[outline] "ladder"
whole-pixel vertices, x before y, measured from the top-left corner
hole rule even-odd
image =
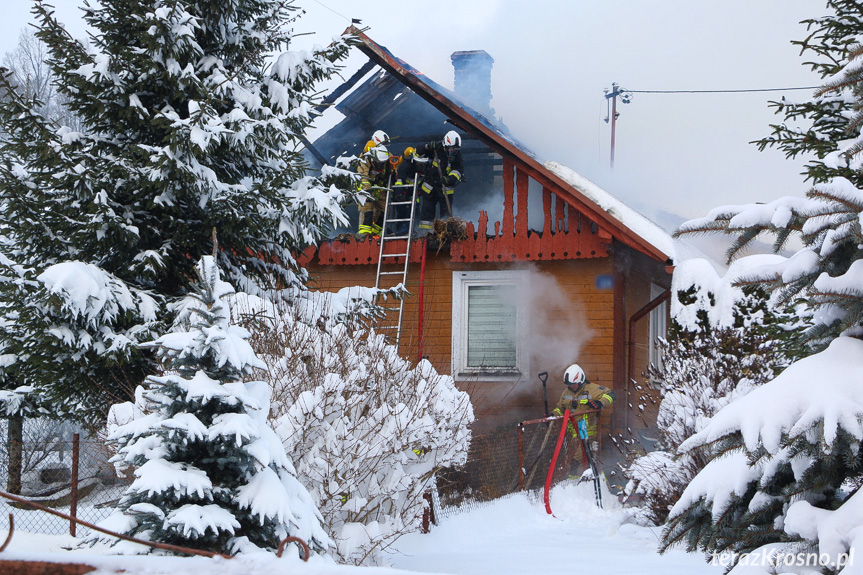
[[[399,285],[406,287],[409,266],[411,242],[415,212],[418,177],[412,183],[401,185],[388,185],[383,215],[382,229],[379,241],[380,246],[375,285],[375,289],[390,289]],[[383,305],[378,302],[380,296],[376,296],[375,302],[385,310],[385,316],[376,322],[378,331],[385,332],[390,343],[398,346],[401,337],[405,302],[404,298],[398,301],[398,305]],[[387,263],[396,264],[399,257],[404,257],[403,269],[395,271],[384,271],[384,267]],[[395,199],[396,192],[409,192],[409,200]],[[404,250],[399,246],[398,240],[405,240]],[[406,211],[405,206],[409,206],[409,216],[404,218]]]

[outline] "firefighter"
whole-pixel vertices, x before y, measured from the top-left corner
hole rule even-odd
[[[356,172],[360,175],[359,190],[367,192],[369,197],[358,208],[359,218],[358,235],[380,235],[384,207],[382,198],[390,176],[393,172],[388,151],[383,144],[376,145],[373,139],[366,143]]]
[[[436,212],[436,206],[440,206],[441,218],[445,215],[452,217],[452,207],[454,196],[454,188],[462,181],[464,168],[461,150],[461,137],[454,131],[449,131],[442,140],[420,145],[416,150],[417,156],[428,160],[425,164],[422,174],[423,179],[422,186],[419,230],[421,236],[426,235],[432,230]]]
[[[417,157],[415,148],[408,146],[405,150],[399,164],[397,185],[403,184],[408,185],[413,183],[415,177],[422,174],[423,165],[420,158]]]
[[[562,415],[567,408],[574,414],[583,413],[583,417],[587,418],[587,411],[601,410],[612,405],[616,397],[614,391],[608,388],[588,381],[582,368],[576,363],[567,368],[564,374],[564,380],[565,388],[554,411],[555,415]],[[597,433],[596,419],[598,415],[593,418],[593,423],[587,426],[588,437],[592,439]]]
[[[393,201],[398,202],[410,201],[412,197],[414,179],[421,173],[422,163],[418,161],[415,148],[408,146],[401,156],[391,157],[391,164],[397,177],[392,194]],[[411,208],[408,204],[393,207],[392,216],[399,219],[409,219],[411,215]],[[393,230],[396,235],[403,235],[407,234],[409,227],[407,222],[400,222],[393,225]]]

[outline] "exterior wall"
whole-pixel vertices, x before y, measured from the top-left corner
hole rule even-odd
[[[547,393],[549,409],[553,409],[563,389],[562,373],[569,364],[577,362],[585,369],[591,381],[614,388],[619,387],[614,380],[614,288],[597,284],[597,276],[611,277],[614,271],[611,257],[548,262],[497,264],[474,264],[451,262],[447,253],[436,255],[430,250],[425,272],[422,354],[441,373],[450,374],[452,355],[452,308],[453,272],[460,271],[529,269],[539,273],[531,283],[538,295],[530,305],[530,322],[526,333],[519,334],[519,344],[530,346],[530,368],[517,380],[496,381],[466,380],[456,382],[460,388],[470,393],[477,417],[476,433],[484,433],[497,427],[544,416],[543,388],[536,373],[548,371]],[[310,266],[315,288],[330,291],[353,285],[374,285],[375,266]],[[412,264],[407,287],[414,295],[406,304],[401,347],[403,356],[416,360],[419,352],[419,264]]]
[[[634,354],[627,348],[626,353],[622,355],[621,376],[618,383],[623,393],[618,392],[621,406],[632,404],[631,408],[617,410],[612,425],[614,431],[619,433],[629,429],[637,433],[637,429],[655,428],[659,396],[658,391],[651,387],[646,376],[649,359],[649,314],[643,317],[634,324]],[[651,300],[651,283],[655,284],[667,289],[671,282],[671,274],[667,272],[664,265],[622,245],[615,244],[615,267],[623,281],[623,306],[627,343],[629,339],[630,318],[644,308]],[[629,357],[634,357],[633,365],[629,365]],[[627,384],[630,378],[637,382]]]

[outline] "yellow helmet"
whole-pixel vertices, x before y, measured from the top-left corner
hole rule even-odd
[[[408,146],[405,150],[402,156],[406,159],[413,157],[416,153],[416,149],[413,147]]]

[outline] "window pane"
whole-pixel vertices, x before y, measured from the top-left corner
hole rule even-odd
[[[517,368],[515,339],[516,331],[516,285],[503,285],[486,285],[468,286],[467,356],[466,367],[471,368]]]
[[[657,344],[657,338],[667,338],[667,302],[664,302],[651,311],[649,317],[649,362],[661,368],[661,358]],[[655,284],[651,284],[650,296],[652,300],[663,293],[664,289]]]

